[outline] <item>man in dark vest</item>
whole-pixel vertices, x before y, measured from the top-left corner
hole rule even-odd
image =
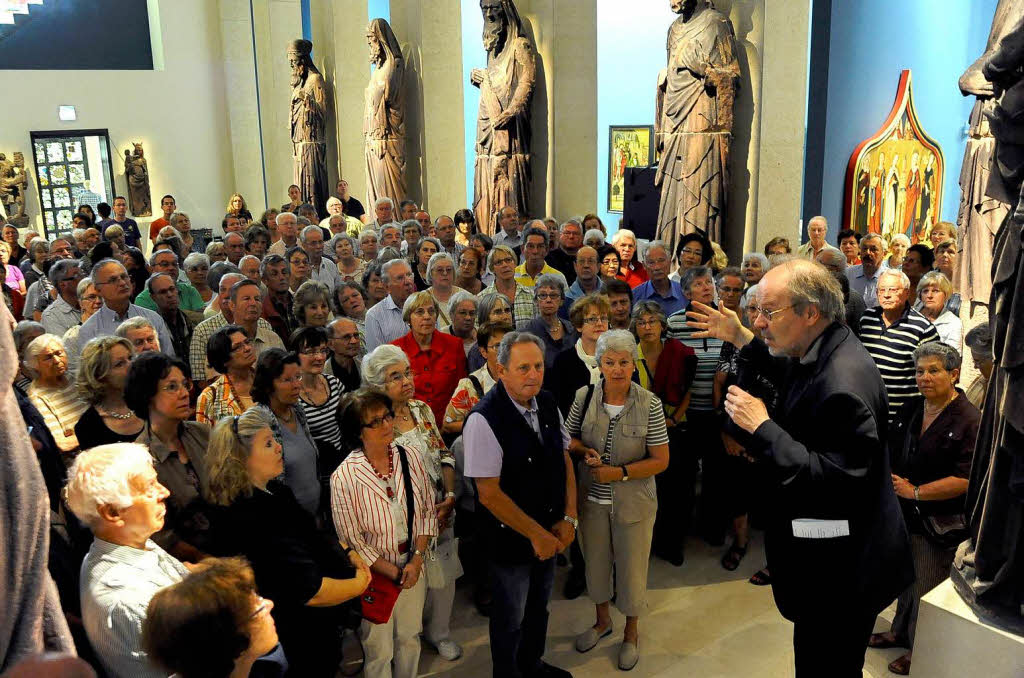
[[[541,389],[544,377],[544,345],[538,337],[521,331],[505,334],[498,351],[498,382],[479,402],[468,415],[463,432],[466,452],[465,475],[474,479],[481,511],[478,531],[490,568],[493,601],[489,627],[494,678],[572,678],[568,671],[543,663],[548,617],[548,603],[552,589],[556,554],[565,550],[574,540],[577,518],[575,482],[568,450],[569,441],[554,396]]]

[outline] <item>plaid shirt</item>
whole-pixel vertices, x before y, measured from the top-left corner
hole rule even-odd
[[[241,400],[234,391],[226,375],[221,375],[211,384],[204,389],[199,396],[196,408],[196,421],[212,426],[216,425],[221,418],[231,416],[238,416],[244,413],[245,408]]]

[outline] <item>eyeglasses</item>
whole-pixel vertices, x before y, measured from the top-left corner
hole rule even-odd
[[[537,293],[535,296],[536,299],[541,300],[558,300],[562,298],[562,294],[555,292],[551,293]]]
[[[101,297],[97,294],[89,294],[91,295],[86,295],[81,298],[81,301],[88,302],[98,301]]]
[[[384,380],[389,384],[396,383],[400,382],[404,380],[413,380],[413,373],[408,369],[403,372],[394,374]]]
[[[247,338],[239,343],[232,346],[230,350],[233,353],[243,349],[244,348],[253,346],[253,339]]]
[[[508,257],[501,258],[492,260],[492,266],[496,266],[515,263],[513,259]]]
[[[679,255],[687,254],[699,257],[702,256],[702,250],[697,250],[689,248],[685,248],[680,251]]]
[[[661,323],[661,321],[657,319],[642,319],[635,322],[636,327],[641,328],[650,328]]]
[[[609,316],[596,316],[594,317],[586,317],[582,320],[584,324],[608,324],[609,320]]]
[[[180,382],[171,382],[161,387],[160,390],[168,394],[174,395],[182,391],[190,391],[192,387],[192,382],[188,378]]]
[[[130,282],[131,277],[126,273],[120,275],[109,278],[107,281],[94,283],[98,285],[115,284],[122,282]]]
[[[755,320],[759,315],[765,317],[770,324],[776,315],[786,310],[793,308],[793,304],[773,311],[769,311],[760,307],[752,307],[751,310],[752,316]]]
[[[389,411],[384,414],[362,424],[364,428],[375,429],[379,428],[383,425],[393,422],[394,418],[394,413]]]
[[[269,600],[257,595],[257,606],[255,610],[251,615],[251,619],[256,619],[270,608],[270,602]]]
[[[328,355],[329,351],[326,347],[321,347],[317,348],[310,348],[304,349],[300,351],[300,355],[309,357],[324,356]]]

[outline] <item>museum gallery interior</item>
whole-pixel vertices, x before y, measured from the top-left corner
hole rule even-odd
[[[2,272],[0,478],[0,676],[198,677],[563,678],[574,676],[1021,677],[1024,660],[1024,0],[0,0],[0,268]]]

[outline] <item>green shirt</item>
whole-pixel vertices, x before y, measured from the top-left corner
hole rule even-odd
[[[205,304],[198,292],[190,283],[180,282],[175,283],[179,293],[181,310],[192,311],[203,311]],[[150,294],[148,288],[142,291],[137,297],[133,303],[139,306],[150,310],[157,311],[157,307]]]

